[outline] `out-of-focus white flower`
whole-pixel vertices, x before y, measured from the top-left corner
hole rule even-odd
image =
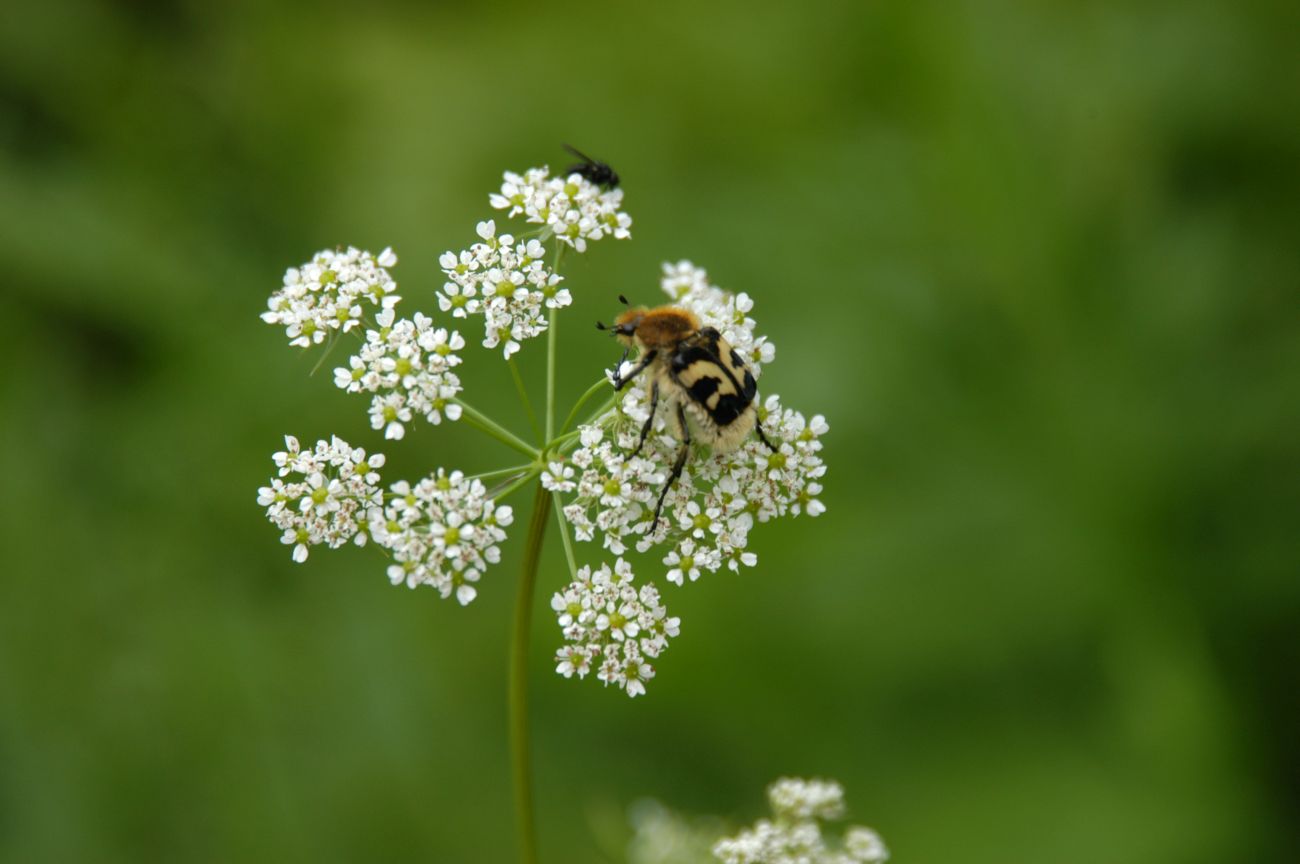
[[[780,778],[768,787],[767,794],[772,811],[778,818],[790,820],[819,819],[835,819],[841,817],[844,811],[843,790],[839,783],[833,781]]]
[[[389,311],[399,300],[396,284],[386,269],[397,264],[397,258],[390,248],[377,255],[350,247],[343,251],[325,250],[317,253],[309,262],[286,271],[282,287],[269,297],[268,310],[260,315],[267,323],[284,326],[292,345],[307,347],[324,342],[334,332],[347,332],[361,325],[366,305]]]
[[[293,546],[292,559],[300,563],[307,559],[310,546],[324,544],[334,549],[350,541],[363,546],[370,535],[369,515],[382,501],[377,469],[383,466],[386,458],[381,454],[367,455],[363,448],[355,448],[336,436],[329,441],[319,440],[313,449],[302,450],[296,437],[285,436],[286,449],[272,455],[279,475],[258,491],[258,504],[267,508],[266,518],[282,531],[282,543]]]
[[[828,781],[782,778],[769,787],[768,794],[775,819],[762,819],[733,837],[720,839],[713,847],[713,855],[725,864],[870,864],[881,864],[890,857],[884,844],[874,830],[851,825],[840,842],[823,838],[820,820],[836,819],[843,814],[843,793],[839,784]]]
[[[506,171],[500,192],[489,195],[489,202],[494,208],[507,211],[509,218],[522,215],[527,222],[545,225],[556,237],[580,253],[585,251],[587,243],[608,236],[623,239],[630,237],[631,217],[621,210],[623,194],[622,188],[603,189],[580,175],[551,176],[548,167],[530,169],[521,175]]]
[[[669,617],[654,586],[646,584],[638,590],[634,584],[631,566],[620,557],[612,570],[606,563],[594,572],[588,567],[581,568],[573,582],[552,597],[551,605],[567,644],[556,653],[556,672],[566,677],[584,677],[595,667],[596,677],[607,685],[614,684],[632,697],[645,693],[645,682],[654,677],[656,671],[649,661],[666,649],[669,638],[679,635],[680,619]]]
[[[888,860],[889,856],[888,850],[879,835],[874,830],[856,825],[847,831],[844,838],[844,851],[853,861],[865,864],[877,864]]]
[[[435,587],[443,598],[454,596],[462,606],[476,598],[476,583],[490,565],[500,560],[499,544],[507,537],[504,529],[513,522],[512,507],[495,506],[481,480],[466,478],[462,472],[439,470],[413,486],[405,481],[394,482],[382,510],[373,513],[371,530],[376,543],[390,550],[395,561],[387,570],[394,585],[404,583],[413,588],[423,585]]]

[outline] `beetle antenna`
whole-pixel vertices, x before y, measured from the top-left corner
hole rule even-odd
[[[621,303],[626,306],[630,306],[630,303],[624,295],[620,294],[618,298]]]
[[[598,321],[596,323],[596,328],[603,331],[604,330],[611,329],[602,322]]]

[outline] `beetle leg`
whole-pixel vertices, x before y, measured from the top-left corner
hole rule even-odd
[[[653,535],[656,530],[666,496],[671,487],[680,477],[689,453],[690,445],[690,435],[683,409],[680,403],[676,405],[676,412],[681,442],[672,471],[659,496],[652,525],[649,533]]]
[[[773,453],[778,452],[778,447],[773,445],[773,444],[767,437],[762,428],[761,423],[756,416],[755,430],[762,443],[766,445]]]
[[[641,450],[651,430],[653,424],[659,396],[658,382],[654,381],[651,385],[650,390],[650,400],[649,415],[642,427],[639,440],[637,445],[628,458],[636,457]]]

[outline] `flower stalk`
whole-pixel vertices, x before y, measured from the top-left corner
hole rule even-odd
[[[523,563],[515,601],[510,661],[508,702],[510,746],[516,822],[521,864],[537,864],[537,846],[532,786],[528,707],[528,652],[533,599],[552,495],[539,482],[537,486],[525,544]]]

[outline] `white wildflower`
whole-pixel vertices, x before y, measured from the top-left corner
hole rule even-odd
[[[545,225],[553,235],[580,253],[585,251],[587,243],[608,236],[623,239],[630,237],[631,217],[621,210],[623,194],[622,188],[604,189],[576,173],[565,176],[551,176],[548,167],[529,169],[523,176],[506,171],[500,193],[489,195],[489,203],[496,209],[506,210],[509,217],[522,215],[527,222]]]
[[[879,836],[867,827],[851,826],[840,841],[823,837],[821,821],[840,817],[843,812],[843,793],[838,783],[825,781],[784,778],[769,786],[768,795],[774,816],[773,820],[762,819],[733,837],[720,839],[713,848],[714,857],[727,864],[880,864],[888,859],[888,852]]]
[[[439,470],[413,486],[405,481],[394,482],[382,511],[377,514],[372,530],[376,542],[392,552],[395,563],[389,567],[388,574],[394,585],[404,583],[413,588],[422,585],[433,586],[444,599],[454,595],[462,606],[476,598],[476,584],[488,566],[500,560],[499,543],[505,539],[505,529],[514,519],[509,506],[495,506],[481,480],[466,478],[462,472]]]
[[[849,828],[844,837],[844,850],[852,861],[868,864],[879,864],[888,860],[889,856],[888,850],[879,835],[871,829],[859,826]]]
[[[679,635],[680,619],[668,616],[655,586],[647,584],[638,589],[634,586],[631,566],[620,558],[612,569],[605,563],[594,573],[589,566],[581,568],[573,582],[552,597],[551,605],[567,644],[556,653],[556,672],[566,677],[584,677],[595,667],[596,677],[607,685],[614,684],[632,697],[645,693],[645,682],[654,677],[655,671],[649,660],[658,657],[667,646],[668,639]]]
[[[544,488],[550,491],[561,492],[571,492],[577,487],[573,479],[575,473],[573,468],[562,462],[550,462],[540,476],[540,480]]]
[[[336,436],[329,441],[319,440],[313,449],[303,451],[297,439],[286,435],[286,449],[272,455],[279,475],[258,491],[258,504],[267,508],[267,519],[282,531],[282,542],[293,547],[292,558],[300,563],[307,559],[310,546],[323,544],[335,549],[350,540],[363,546],[371,532],[369,518],[382,501],[377,469],[383,466],[386,458],[381,454],[367,455],[363,448],[355,448]]]
[[[466,344],[458,332],[434,327],[432,319],[419,313],[412,319],[396,319],[391,308],[376,316],[377,329],[366,330],[366,341],[358,355],[349,358],[349,366],[335,368],[335,385],[350,392],[373,392],[370,414],[373,429],[384,429],[386,438],[399,439],[405,435],[405,425],[417,414],[436,426],[444,417],[453,420],[460,418],[461,409],[455,398],[462,389],[459,377],[451,370],[462,362],[457,353]]]
[[[510,234],[497,235],[495,221],[489,220],[478,224],[477,232],[482,241],[459,253],[446,252],[439,259],[447,280],[438,299],[441,310],[460,318],[480,314],[484,316],[484,347],[493,348],[500,346],[507,359],[521,347],[522,343],[545,332],[548,326],[545,310],[569,306],[572,301],[569,291],[561,286],[562,278],[545,264],[546,248],[536,239],[519,242]]]
[[[834,781],[808,780],[793,778],[780,778],[768,787],[767,792],[770,806],[777,817],[791,820],[816,819],[836,819],[843,815],[844,806],[842,786]]]
[[[260,315],[267,323],[284,326],[292,345],[306,347],[323,342],[334,333],[350,331],[361,324],[367,306],[389,311],[399,300],[396,284],[386,269],[395,265],[397,260],[391,249],[385,249],[379,256],[350,247],[342,251],[325,250],[317,253],[309,262],[286,271],[282,287],[269,297],[268,310]]]

